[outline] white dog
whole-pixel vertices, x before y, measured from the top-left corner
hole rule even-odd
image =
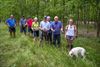
[[[80,47],[74,47],[76,48],[72,48],[69,52],[69,56],[71,57],[75,56],[76,57],[82,56],[80,57],[85,58],[85,56],[86,50],[84,48]]]

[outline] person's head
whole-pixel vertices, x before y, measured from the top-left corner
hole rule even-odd
[[[47,16],[47,21],[50,21],[50,16]]]
[[[44,16],[44,20],[46,23],[47,19],[47,16]]]
[[[10,18],[13,19],[15,17],[12,15],[10,15]]]
[[[69,24],[72,25],[73,25],[73,21],[74,22],[72,18],[70,19],[69,20]]]
[[[22,16],[23,20],[25,17],[26,16]]]
[[[38,18],[36,16],[34,19],[34,22],[37,22]]]
[[[58,16],[55,16],[54,19],[55,22],[58,22],[59,20]]]

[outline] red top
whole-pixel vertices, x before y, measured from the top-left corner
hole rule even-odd
[[[28,27],[32,27],[32,24],[33,20],[34,19],[31,18],[27,19],[27,25]]]

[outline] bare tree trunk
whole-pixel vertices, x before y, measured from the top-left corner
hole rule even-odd
[[[100,35],[100,21],[99,23],[100,19],[100,12],[99,3],[100,1],[98,0],[96,0],[97,8],[97,18],[96,16],[97,24],[97,37],[100,37],[99,33]]]
[[[65,13],[65,0],[63,0],[63,16],[62,17],[64,23],[65,21],[65,17],[64,19]]]
[[[54,0],[53,1],[54,8],[56,5],[56,1]]]
[[[78,16],[76,25],[77,27],[77,35],[79,33],[78,30],[79,25],[80,21],[80,9],[78,7],[78,14],[77,12]]]
[[[97,37],[100,37],[100,22],[98,20],[97,23]]]
[[[39,10],[39,0],[37,0],[37,16],[38,18]]]

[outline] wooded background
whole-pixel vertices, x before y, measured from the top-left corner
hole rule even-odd
[[[93,22],[97,37],[99,36],[100,32],[100,0],[0,0],[0,20],[4,21],[12,14],[14,15],[17,20],[19,20],[21,16],[25,15],[23,16],[28,17],[33,17],[37,16],[39,19],[40,21],[43,17],[43,16],[47,15],[51,16],[52,21],[54,19],[52,18],[56,15],[59,16],[60,20],[65,23],[66,23],[69,18],[72,17],[73,17],[77,25],[77,26],[83,22],[85,24],[84,26],[88,28],[88,27],[87,23],[88,25],[91,21],[91,23]]]

